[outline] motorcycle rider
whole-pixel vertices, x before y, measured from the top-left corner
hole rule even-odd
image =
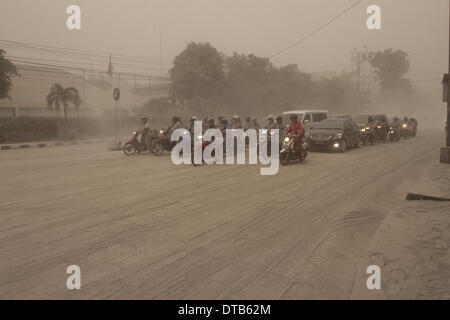
[[[143,128],[142,128],[141,132],[142,138],[141,136],[142,142],[145,146],[147,150],[150,150],[152,137],[151,132],[151,126],[149,121],[147,117],[142,117],[141,121],[142,121]]]
[[[172,122],[170,126],[167,131],[169,133],[170,137],[174,131],[178,129],[182,128],[182,125],[179,118],[176,116],[175,115],[172,119]]]
[[[197,121],[197,118],[194,116],[193,115],[190,119],[189,123],[187,128],[191,135],[191,137],[194,136],[194,129],[195,121]]]
[[[242,126],[240,117],[238,115],[234,115],[232,118],[231,130],[232,129],[240,129],[244,128]]]
[[[281,116],[278,116],[276,119],[276,129],[280,130],[279,131],[280,147],[281,149],[282,143],[284,140],[286,132],[286,127],[283,123],[283,120]]]
[[[257,121],[257,119],[252,119],[251,126],[252,129],[259,130],[261,128]]]
[[[270,130],[275,129],[277,129],[277,125],[275,121],[275,117],[273,115],[269,115],[267,124],[266,123],[265,129],[267,129],[270,134]]]
[[[246,131],[252,127],[251,119],[250,117],[246,117],[245,120],[245,122],[243,126],[244,130]]]
[[[290,116],[291,123],[288,125],[287,129],[286,134],[293,137],[294,139],[294,147],[296,151],[299,155],[300,160],[303,161],[304,159],[303,140],[305,133],[305,129],[303,125],[298,121],[298,117],[295,113]]]
[[[393,120],[393,122],[391,124],[392,127],[397,129],[401,129],[400,128],[402,124],[399,119],[398,117],[394,117]]]

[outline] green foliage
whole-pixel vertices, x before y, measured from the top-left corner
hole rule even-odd
[[[58,83],[51,88],[49,93],[46,98],[48,107],[52,109],[61,110],[61,106],[63,106],[64,118],[67,119],[67,108],[69,107],[69,103],[72,103],[75,109],[78,109],[82,102],[79,93],[77,89],[73,87],[64,88]]]
[[[2,49],[0,49],[0,99],[11,98],[9,95],[9,92],[12,86],[12,77],[17,76],[19,75],[16,66],[9,61],[8,59],[4,58],[4,54],[7,52]]]
[[[408,54],[401,50],[386,49],[387,50],[370,53],[369,58],[370,65],[375,69],[375,73],[379,80],[382,93],[398,92],[407,93],[407,94],[411,92],[411,85],[408,79],[402,78],[409,70],[410,66],[410,62],[408,59]]]
[[[222,99],[225,86],[225,77],[222,58],[217,50],[208,43],[197,43],[191,42],[186,49],[175,58],[174,62],[174,66],[171,72],[172,85],[171,90],[172,96],[183,104],[187,104],[192,108],[201,112],[211,105],[219,104]]]

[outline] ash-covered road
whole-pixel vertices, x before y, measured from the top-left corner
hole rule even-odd
[[[307,163],[281,167],[277,176],[260,176],[260,166],[174,166],[169,155],[158,158],[145,155],[127,158],[122,152],[107,152],[104,145],[92,145],[5,151],[0,153],[1,182],[0,187],[0,298],[57,298],[234,299],[277,299],[350,298],[360,258],[387,213],[403,202],[408,183],[416,178],[427,161],[438,158],[442,134],[423,131],[419,137],[402,142],[350,150],[345,154],[311,153]],[[66,287],[68,265],[80,265],[82,289],[69,292]]]

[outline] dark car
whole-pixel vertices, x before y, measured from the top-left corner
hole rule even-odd
[[[324,150],[344,152],[346,151],[347,147],[360,147],[360,139],[359,128],[352,120],[346,119],[327,119],[319,123],[316,127],[312,129],[308,137],[308,140],[311,150]]]

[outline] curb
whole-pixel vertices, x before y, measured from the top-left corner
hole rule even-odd
[[[57,142],[44,143],[28,144],[22,144],[6,145],[2,145],[0,146],[0,150],[16,150],[21,149],[42,148],[49,147],[68,146],[72,146],[84,144],[99,143],[107,142],[106,141],[106,139],[102,139],[98,140],[89,140],[79,141]]]

